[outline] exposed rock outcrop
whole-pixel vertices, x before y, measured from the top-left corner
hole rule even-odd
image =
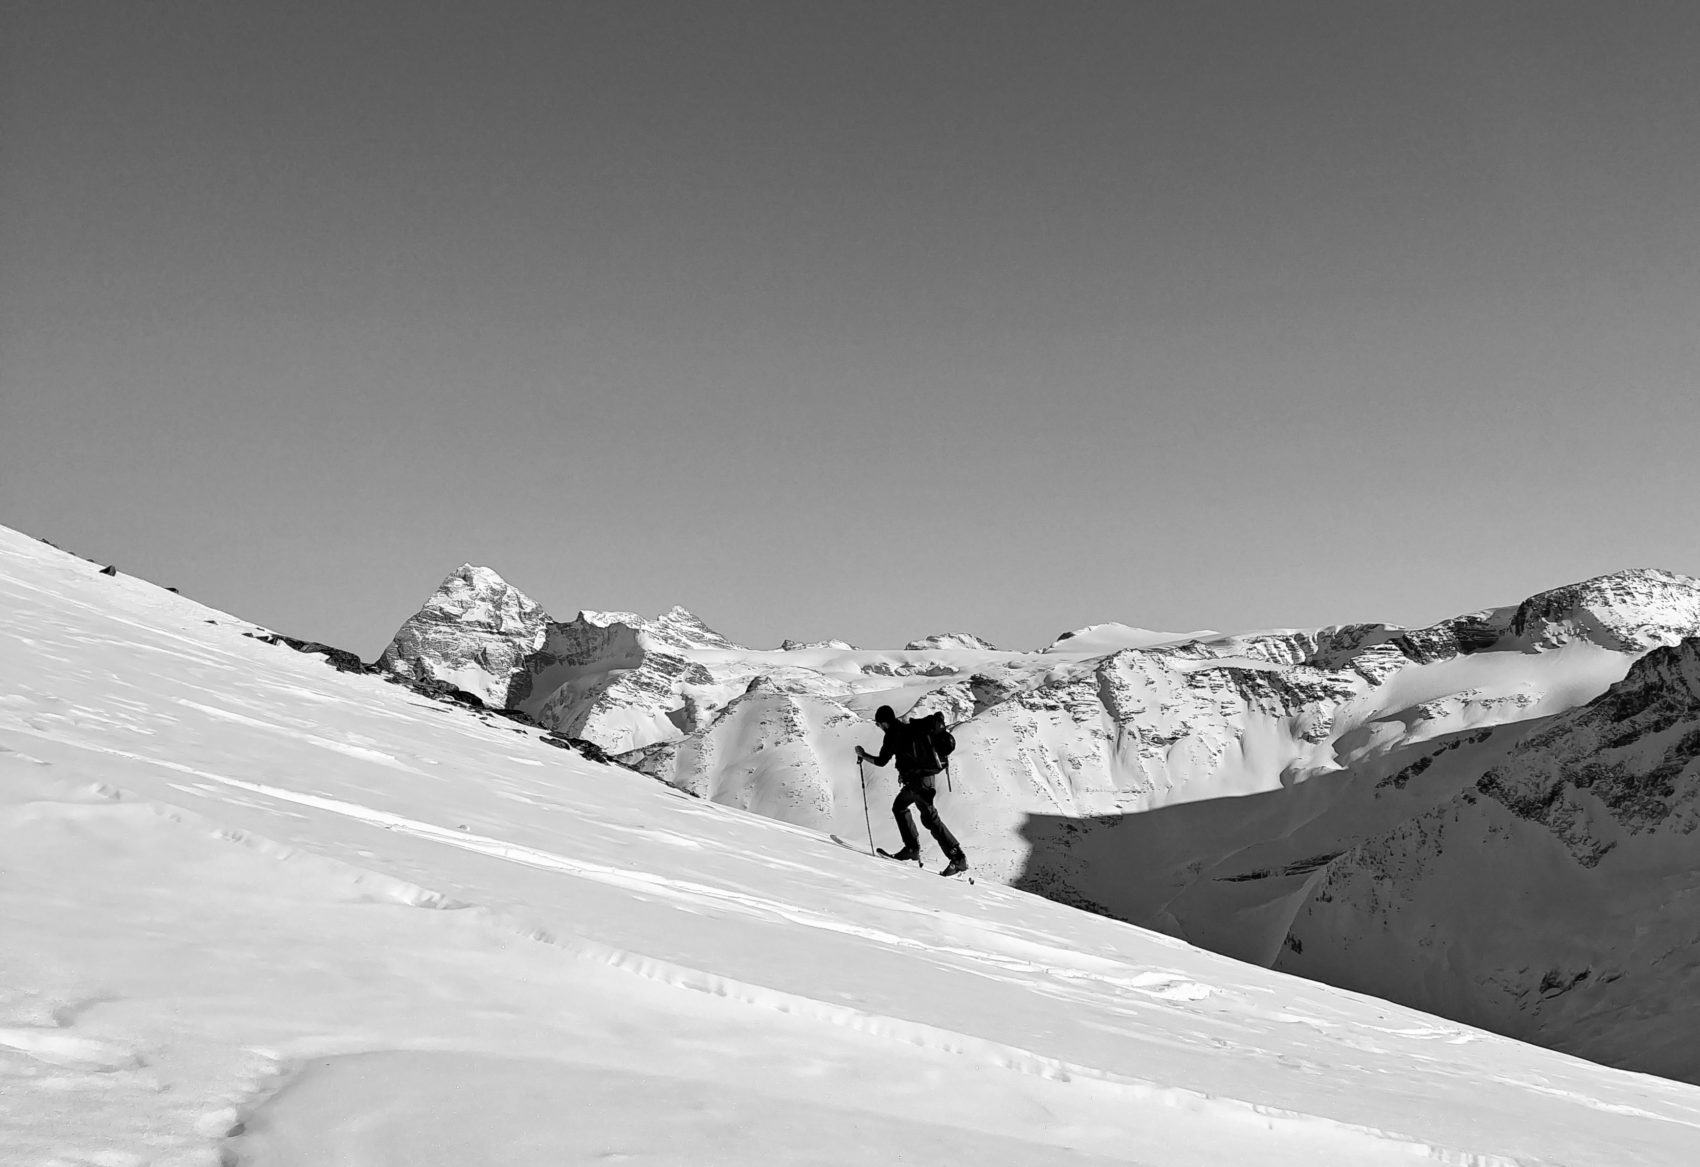
[[[511,687],[510,702],[555,732],[596,742],[611,753],[621,753],[699,729],[705,710],[717,709],[743,689],[757,670],[734,659],[718,670],[690,658],[695,651],[728,652],[737,647],[683,608],[676,607],[654,620],[623,612],[582,611],[573,621],[549,624],[539,646],[527,656]]]
[[[543,608],[488,568],[465,563],[449,574],[421,610],[403,624],[376,663],[384,670],[412,680],[442,682],[477,695],[485,704],[499,708],[509,705],[512,682],[541,641],[550,619]]]
[[[1655,569],[1636,569],[1610,574],[1534,595],[1517,607],[1509,622],[1509,633],[1533,645],[1551,646],[1583,639],[1620,652],[1644,652],[1655,647],[1672,645],[1693,633],[1700,620],[1700,591],[1692,577]]]
[[[451,573],[419,612],[405,623],[377,662],[379,668],[410,681],[439,683],[472,693],[491,708],[517,710],[565,737],[589,740],[614,753],[697,729],[703,707],[717,708],[743,689],[757,670],[735,662],[722,675],[680,655],[701,651],[732,651],[738,648],[681,606],[652,619],[625,612],[584,611],[568,622],[553,622],[542,608],[489,569],[466,564]]]

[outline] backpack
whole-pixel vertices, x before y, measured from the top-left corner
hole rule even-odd
[[[909,750],[915,773],[930,775],[945,769],[956,744],[954,737],[946,727],[943,712],[936,713],[909,721]]]
[[[935,749],[941,761],[947,765],[950,756],[954,751],[956,744],[954,736],[945,725],[943,713],[935,713],[936,725],[932,735],[932,741]]]

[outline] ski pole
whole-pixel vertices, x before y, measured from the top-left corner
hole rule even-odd
[[[858,770],[864,807],[865,821],[867,828],[867,835],[869,839],[870,855],[875,853],[871,832],[871,817],[868,807],[865,779],[865,772],[862,758],[858,755]]]

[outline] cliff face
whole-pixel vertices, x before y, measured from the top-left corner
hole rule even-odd
[[[1693,1080],[1700,1077],[1700,1054],[1686,1004],[1700,988],[1700,952],[1693,944],[1700,908],[1700,638],[1640,658],[1622,681],[1585,706],[1540,720],[1496,757],[1436,759],[1433,768],[1458,792],[1431,809],[1355,846],[1321,869],[1291,927],[1275,967],[1380,995],[1594,1059]]]
[[[542,608],[489,569],[466,564],[449,575],[423,608],[403,625],[379,659],[379,667],[410,679],[443,681],[474,694],[491,707],[520,710],[563,736],[586,738],[615,753],[671,738],[699,727],[691,708],[723,704],[747,685],[755,670],[735,660],[715,671],[686,658],[693,653],[737,653],[739,648],[679,606],[653,619],[626,612],[584,611],[568,622],[553,622]]]
[[[753,672],[733,658],[725,668],[713,669],[690,658],[697,652],[735,653],[736,647],[683,608],[676,607],[652,620],[632,613],[583,611],[573,621],[550,624],[538,648],[528,656],[512,688],[511,704],[561,735],[591,740],[613,754],[643,747],[699,728],[701,707],[721,705],[746,685]]]
[[[1657,649],[1637,662],[1623,681],[1583,709],[1528,736],[1505,764],[1488,771],[1475,785],[1479,793],[1501,804],[1520,818],[1544,826],[1584,868],[1597,866],[1610,852],[1638,836],[1667,831],[1688,835],[1700,824],[1693,762],[1700,756],[1700,640],[1689,639],[1674,648]]]
[[[540,606],[489,569],[466,563],[449,574],[419,612],[403,624],[378,660],[379,667],[414,681],[441,681],[477,695],[485,704],[500,708],[508,706],[511,683],[542,639],[549,617]]]

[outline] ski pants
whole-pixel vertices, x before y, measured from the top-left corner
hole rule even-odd
[[[963,853],[959,843],[943,822],[934,805],[936,790],[932,787],[930,778],[903,779],[892,808],[905,848],[919,848],[919,838],[909,812],[911,805],[919,807],[921,820],[932,835],[943,853],[949,858],[960,858]]]

